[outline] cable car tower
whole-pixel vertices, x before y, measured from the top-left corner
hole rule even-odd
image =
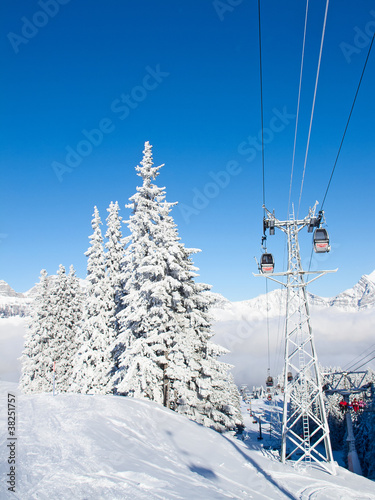
[[[298,238],[299,232],[306,227],[309,233],[320,226],[323,216],[323,211],[315,216],[317,201],[313,208],[309,209],[308,215],[302,219],[295,219],[294,212],[288,220],[281,221],[263,206],[265,213],[263,222],[264,234],[268,228],[271,235],[275,233],[275,228],[279,229],[285,233],[287,238],[288,260],[288,267],[286,272],[261,272],[257,276],[263,276],[284,286],[287,291],[285,329],[284,401],[282,424],[281,460],[284,464],[287,459],[293,460],[295,464],[317,462],[330,472],[333,472],[333,458],[326,415],[324,408],[322,382],[318,367],[318,359],[316,353],[307,297],[306,286],[313,281],[324,275],[336,271],[304,271],[302,267]],[[305,275],[317,275],[310,279],[305,282]],[[278,277],[286,277],[286,283],[279,281]],[[324,444],[325,452],[322,452],[320,444]],[[329,251],[329,243],[324,251]]]

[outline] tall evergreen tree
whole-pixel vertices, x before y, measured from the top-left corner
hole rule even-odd
[[[81,296],[78,282],[73,266],[68,277],[64,267],[60,264],[57,276],[48,278],[45,269],[41,273],[40,282],[34,302],[32,313],[32,321],[26,338],[25,347],[22,359],[23,365],[20,387],[26,392],[51,392],[53,388],[53,367],[56,366],[56,392],[66,392],[70,390],[70,381],[72,370],[72,361],[77,349],[77,336],[81,313]]]
[[[122,239],[121,223],[122,218],[119,214],[119,209],[118,202],[115,203],[111,202],[109,208],[106,210],[110,213],[107,218],[107,228],[106,235],[107,241],[105,245],[107,251],[105,255],[105,260],[110,290],[110,298],[112,302],[113,311],[111,313],[113,326],[117,335],[118,328],[117,319],[117,314],[121,308],[121,267],[124,251],[124,245]]]
[[[28,326],[22,358],[22,370],[20,382],[20,389],[27,393],[36,392],[48,392],[52,390],[52,367],[51,362],[47,354],[51,332],[53,331],[53,317],[51,313],[50,286],[46,270],[42,270],[36,294],[31,309],[31,320]]]
[[[151,146],[146,142],[142,163],[136,169],[143,182],[134,196],[130,198],[132,211],[128,224],[132,239],[124,253],[127,265],[123,270],[128,287],[128,293],[123,299],[124,308],[119,317],[121,328],[117,341],[118,367],[114,377],[117,393],[149,398],[170,407],[173,402],[177,410],[206,425],[212,426],[220,430],[232,427],[241,421],[238,392],[228,374],[228,366],[216,359],[224,351],[208,341],[211,337],[211,319],[207,313],[210,304],[209,295],[205,293],[211,287],[203,284],[195,283],[196,271],[190,256],[200,250],[186,249],[180,241],[174,221],[170,214],[171,208],[176,204],[165,202],[165,190],[152,183],[159,174],[160,167],[153,167]]]
[[[84,302],[84,296],[80,284],[79,280],[76,275],[76,272],[72,264],[69,271],[67,282],[68,286],[68,301],[72,323],[75,331],[75,335],[78,343],[78,337],[80,334],[81,324],[83,312]]]
[[[113,321],[113,299],[109,277],[106,271],[106,265],[101,228],[101,221],[97,207],[95,206],[92,223],[93,233],[90,237],[90,247],[85,254],[88,258],[87,267],[87,285],[85,307],[83,315],[82,328],[80,339],[80,346],[74,362],[74,371],[72,379],[72,389],[78,392],[89,393],[111,393],[110,371],[112,367],[111,347],[115,336]]]
[[[57,392],[69,392],[73,367],[73,361],[78,348],[78,340],[80,312],[80,301],[76,293],[78,289],[74,290],[77,286],[74,269],[72,269],[70,276],[66,275],[66,271],[64,266],[60,264],[56,279],[51,288],[51,310],[53,317],[53,325],[50,337],[48,352],[49,362],[51,366],[56,362],[56,382],[55,384]]]
[[[114,376],[117,392],[138,397],[147,397],[161,403],[163,402],[163,372],[166,359],[165,355],[168,332],[173,330],[176,324],[167,305],[168,299],[164,283],[165,273],[165,263],[161,260],[157,245],[157,238],[159,215],[158,199],[164,195],[163,188],[159,188],[152,183],[161,167],[153,167],[151,146],[146,142],[143,160],[140,167],[136,167],[137,174],[142,178],[143,184],[131,198],[128,208],[132,208],[132,215],[127,223],[131,234],[131,240],[126,248],[122,270],[122,280],[129,288],[122,298],[123,309],[119,315],[120,333],[116,341],[115,351],[118,361],[118,368]]]

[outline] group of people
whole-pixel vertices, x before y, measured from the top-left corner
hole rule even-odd
[[[350,409],[354,409],[352,410],[357,413],[359,410],[363,410],[365,406],[365,402],[361,399],[357,400],[355,397],[352,401],[353,402],[348,402],[344,400],[340,401],[339,405],[342,412],[345,412]]]

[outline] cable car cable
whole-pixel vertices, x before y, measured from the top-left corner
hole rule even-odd
[[[296,121],[294,139],[293,151],[291,172],[289,193],[287,214],[289,215],[292,188],[294,167],[295,159],[296,143],[298,126],[299,115],[300,103],[301,89],[303,69],[305,48],[306,33],[307,29],[307,24],[308,10],[309,0],[307,0],[306,4],[305,19],[303,39],[302,50],[301,63],[300,74],[298,95],[297,104]]]
[[[324,204],[332,179],[337,163],[341,150],[350,121],[354,107],[358,94],[364,74],[371,51],[375,36],[374,32],[370,45],[366,59],[364,65],[357,89],[355,95],[346,125],[342,139],[339,148],[334,164],[328,184],[323,200],[321,207],[323,209]]]
[[[263,200],[263,212],[265,216],[266,197],[265,196],[265,172],[264,149],[264,127],[263,104],[263,89],[262,66],[262,55],[261,32],[261,17],[260,0],[258,0],[258,22],[259,44],[259,59],[260,81],[260,93],[261,115],[261,140],[262,162],[262,168]],[[266,278],[266,306],[267,326],[268,348],[268,377],[270,374],[270,352],[269,329],[268,304],[268,281]]]
[[[281,330],[281,310],[282,306],[284,289],[284,285],[280,283],[280,298],[279,302],[278,325],[277,330],[276,353],[274,359],[274,373],[278,373],[278,366],[279,360],[284,359],[282,351],[283,347],[283,338],[280,334]],[[287,237],[284,233],[285,240],[284,241],[284,249],[283,264],[282,268],[284,272],[286,267],[285,265],[286,257],[287,241]]]
[[[260,0],[258,0],[258,21],[259,43],[259,59],[260,67],[259,65],[260,73],[260,93],[261,115],[261,139],[262,161],[262,172],[263,194],[263,206],[265,206],[265,178],[264,155],[264,129],[263,106],[263,92],[262,69],[262,57],[261,34],[261,19]],[[265,213],[265,208],[264,211]]]
[[[363,366],[367,364],[374,359],[375,359],[375,354],[373,357],[363,363],[359,366],[358,366],[354,369],[357,370]]]
[[[373,344],[369,347],[368,347],[358,355],[351,361],[350,361],[344,365],[343,369],[345,370],[349,370],[351,366],[355,364],[356,360],[362,356],[367,351],[375,347],[375,344]]]
[[[321,59],[324,40],[327,16],[329,3],[329,0],[326,0],[326,5],[323,26],[321,41],[320,48],[318,63],[316,78],[314,92],[313,101],[311,113],[307,144],[306,148],[301,186],[299,201],[297,213],[297,220],[299,213],[302,195],[305,174],[306,168],[307,159],[309,147],[311,134],[312,124],[314,113],[316,97],[317,88],[320,70]]]
[[[350,369],[348,370],[355,371],[359,368],[355,366],[362,362],[361,366],[366,363],[365,358],[374,354],[375,353],[375,349],[369,353],[362,357],[359,361],[352,363],[352,365],[348,368]]]
[[[266,306],[267,326],[267,334],[268,354],[268,367],[267,373],[268,371],[268,377],[270,374],[270,340],[269,321],[268,301],[268,281],[266,278],[266,295],[267,301]]]

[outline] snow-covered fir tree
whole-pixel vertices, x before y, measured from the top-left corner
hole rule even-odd
[[[122,283],[126,283],[127,291],[122,298],[123,308],[118,317],[120,328],[120,333],[116,340],[115,352],[118,360],[118,369],[114,376],[117,393],[148,398],[160,403],[164,401],[163,383],[169,337],[178,327],[176,320],[168,304],[169,298],[165,283],[165,266],[157,247],[158,225],[160,217],[158,199],[163,196],[164,191],[152,183],[161,167],[152,167],[151,145],[146,144],[141,168],[136,166],[137,173],[143,180],[143,185],[137,189],[137,193],[130,198],[131,204],[127,206],[133,210],[128,222],[131,238],[126,248],[122,270]]]
[[[53,330],[53,317],[51,313],[50,286],[46,270],[42,270],[36,294],[33,302],[31,306],[31,319],[28,326],[22,358],[22,370],[20,382],[20,386],[21,390],[27,393],[36,392],[48,392],[52,390],[52,369],[51,362],[47,352],[48,350],[50,337]]]
[[[84,303],[84,295],[81,288],[79,280],[76,275],[76,272],[72,264],[69,270],[67,284],[68,282],[68,294],[67,298],[69,306],[71,319],[75,332],[76,336],[79,336],[80,332]]]
[[[56,392],[68,392],[72,370],[72,360],[77,350],[77,336],[79,329],[81,314],[81,294],[78,281],[72,266],[68,277],[64,268],[61,264],[56,277],[48,277],[45,269],[41,273],[41,277],[37,292],[32,309],[32,319],[26,339],[22,362],[23,366],[20,387],[26,392],[51,392],[53,388],[53,366],[56,365]]]
[[[110,213],[107,218],[107,230],[105,236],[107,240],[105,247],[107,250],[105,257],[106,268],[109,281],[109,285],[111,293],[111,299],[113,303],[113,311],[112,315],[114,328],[117,333],[118,327],[116,318],[121,306],[121,267],[124,251],[124,245],[122,239],[121,223],[122,218],[119,214],[119,209],[118,202],[111,202],[109,208],[106,210]]]
[[[211,343],[211,320],[208,314],[210,302],[208,285],[195,283],[196,271],[190,256],[199,250],[186,249],[180,241],[174,221],[170,214],[173,203],[165,202],[165,190],[153,184],[161,166],[154,168],[150,143],[146,143],[142,163],[135,168],[143,183],[130,199],[132,211],[128,224],[131,240],[126,249],[122,271],[123,279],[127,284],[127,294],[122,298],[123,308],[119,315],[120,333],[116,340],[117,368],[114,378],[117,393],[148,398],[170,407],[205,425],[223,430],[241,423],[238,392],[228,372],[228,365],[218,361],[218,356],[224,353],[223,349]]]
[[[82,323],[82,328],[79,340],[80,346],[74,362],[74,371],[72,379],[72,390],[84,393],[111,393],[110,371],[113,363],[111,353],[111,347],[115,337],[115,332],[113,319],[114,311],[114,304],[109,275],[106,271],[106,260],[104,250],[100,214],[95,206],[92,223],[93,233],[90,237],[90,247],[86,253],[87,259],[87,284],[85,305]]]
[[[60,264],[57,276],[51,288],[51,311],[53,318],[53,323],[48,348],[48,360],[51,365],[56,362],[55,386],[57,392],[69,392],[73,367],[73,361],[78,348],[78,341],[80,325],[80,311],[81,303],[77,280],[74,269],[72,267],[69,277],[66,273],[65,267]]]

